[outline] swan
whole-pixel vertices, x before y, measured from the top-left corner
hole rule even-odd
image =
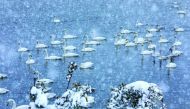
[[[53,21],[55,23],[60,23],[62,21],[58,18],[54,18]]]
[[[36,60],[32,59],[32,55],[30,54],[26,62],[27,65],[30,65],[35,63],[35,61]]]
[[[75,57],[79,57],[79,54],[71,52],[67,52],[63,54],[63,57],[66,58]]]
[[[137,22],[136,25],[136,27],[139,27],[145,25],[143,23],[139,22]]]
[[[169,68],[176,68],[177,66],[173,61],[172,63],[170,57],[167,62],[167,63],[166,67]]]
[[[8,77],[7,76],[6,74],[5,74],[0,73],[0,80],[2,80]]]
[[[157,32],[160,31],[156,28],[150,28],[146,31],[153,32]]]
[[[152,44],[152,42],[148,45],[148,49],[155,49],[156,47],[156,45],[154,44]]]
[[[63,39],[72,39],[79,38],[77,36],[68,34],[66,33],[66,29],[64,29],[64,32]]]
[[[185,29],[181,27],[178,27],[174,28],[174,31],[177,32],[184,32],[185,30]]]
[[[0,94],[5,94],[9,92],[10,91],[4,88],[0,88]]]
[[[160,38],[158,42],[161,43],[168,43],[169,41],[161,35],[160,34]]]
[[[85,44],[88,45],[98,45],[102,44],[98,41],[92,40],[90,41],[86,41]]]
[[[37,49],[41,49],[49,47],[45,44],[41,43],[37,40],[37,41],[35,48]]]
[[[177,40],[173,43],[173,46],[178,46],[182,45],[182,42]]]
[[[120,33],[123,34],[129,34],[133,32],[127,29],[121,29]]]
[[[90,47],[86,47],[86,45],[87,44],[83,43],[83,47],[81,51],[84,52],[91,52],[95,51],[95,49]]]
[[[25,47],[21,47],[21,44],[19,42],[19,47],[18,52],[25,52],[29,51],[29,49]]]
[[[7,106],[12,106],[12,109],[30,109],[30,107],[31,106],[27,105],[16,106],[16,104],[15,100],[11,99],[10,98],[7,102]]]
[[[35,82],[39,83],[48,84],[52,84],[54,81],[50,79],[42,78],[44,79],[39,79]]]
[[[51,35],[50,37],[51,39],[51,43],[50,41],[51,45],[58,45],[63,44],[63,42],[59,40],[55,40],[56,36],[55,35]]]
[[[153,37],[153,34],[149,32],[145,35],[146,38],[150,38]]]
[[[187,14],[185,10],[179,10],[178,9],[177,14],[183,17],[184,16]]]
[[[175,46],[173,46],[172,51],[172,56],[181,56],[179,55],[183,54],[183,52],[179,50],[178,49],[177,51]]]
[[[126,39],[116,39],[114,43],[115,46],[121,45],[125,45],[126,43]]]
[[[134,40],[136,44],[144,44],[145,43],[145,39],[142,37],[136,37]]]
[[[133,47],[137,45],[133,42],[128,42],[124,45],[127,47]]]
[[[93,64],[94,65],[92,62],[88,61],[87,62],[81,63],[80,66],[81,69],[88,69],[93,68]]]
[[[92,40],[97,41],[102,41],[106,40],[106,38],[101,36],[96,36],[92,38]]]
[[[150,55],[154,52],[151,50],[142,50],[141,53],[141,55]]]
[[[47,60],[61,60],[62,58],[62,57],[54,55],[49,56],[48,53],[47,49],[45,49],[45,51],[46,55],[44,59]]]

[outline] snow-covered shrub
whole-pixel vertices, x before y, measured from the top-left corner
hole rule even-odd
[[[91,95],[94,91],[94,89],[90,87],[92,86],[84,85],[76,84],[74,85],[76,86],[71,89],[69,89],[65,92],[64,92],[62,96],[57,99],[56,98],[55,104],[56,108],[59,109],[74,109],[72,108],[76,109],[85,108],[91,107],[91,106],[94,102],[94,98],[93,96],[89,96],[90,93]]]
[[[156,84],[144,82],[145,81],[138,81],[128,84],[122,84],[117,88],[113,88],[111,92],[111,97],[108,102],[107,107],[109,109],[166,109],[165,105],[163,102],[163,96],[162,92]]]

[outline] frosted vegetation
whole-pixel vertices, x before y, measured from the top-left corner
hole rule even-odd
[[[189,109],[190,105],[190,80],[190,68],[188,65],[190,61],[189,41],[190,21],[189,7],[190,1],[186,0],[157,0],[79,0],[65,0],[61,1],[57,0],[33,1],[27,0],[23,1],[19,0],[0,0],[0,82],[0,109],[86,109],[90,108],[95,109],[102,109],[106,108],[111,109]]]

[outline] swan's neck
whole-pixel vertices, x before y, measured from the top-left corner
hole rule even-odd
[[[16,109],[16,103],[13,99],[12,101],[13,105],[12,103],[12,109]]]
[[[48,55],[49,57],[48,52],[46,48],[45,51],[46,57],[48,57]]]

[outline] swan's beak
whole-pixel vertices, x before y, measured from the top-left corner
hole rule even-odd
[[[6,106],[9,106],[11,104],[8,102],[6,102]]]

